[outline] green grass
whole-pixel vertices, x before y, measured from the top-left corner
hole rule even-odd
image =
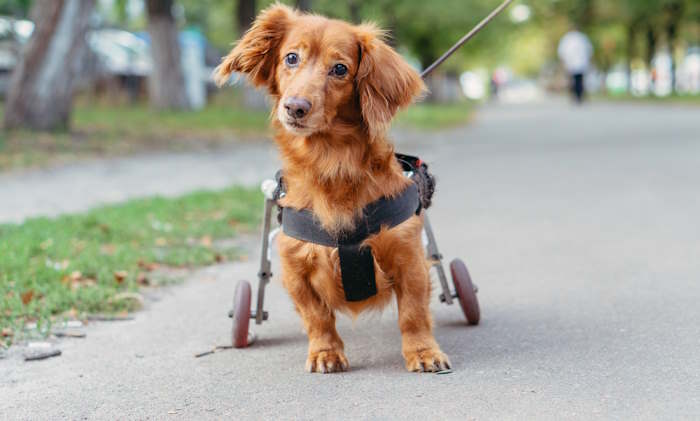
[[[241,106],[222,104],[211,104],[202,110],[190,112],[178,111],[155,111],[145,104],[114,106],[104,105],[82,106],[77,109],[74,118],[74,127],[76,131],[86,130],[105,134],[117,138],[194,138],[201,136],[206,138],[236,134],[264,134],[268,125],[268,113],[264,110],[247,109]]]
[[[62,317],[82,317],[92,313],[129,311],[135,302],[115,299],[120,292],[134,291],[162,269],[150,273],[156,266],[195,267],[235,258],[240,251],[228,241],[216,241],[235,237],[240,231],[249,231],[258,223],[261,211],[262,195],[254,190],[231,188],[216,192],[196,192],[176,199],[156,198],[142,199],[96,209],[84,214],[62,216],[54,219],[40,218],[29,220],[20,225],[0,225],[0,329],[21,332],[26,322],[36,321],[41,330]],[[0,336],[0,342],[10,343],[12,338]]]
[[[70,132],[41,133],[24,130],[10,131],[0,130],[0,171],[4,170],[70,162],[86,158],[123,155],[153,151],[178,151],[218,147],[245,139],[267,137],[269,123],[268,110],[245,108],[234,93],[225,93],[215,98],[213,102],[201,110],[190,112],[153,110],[145,103],[129,104],[112,104],[81,98],[76,101]],[[0,120],[4,110],[0,105]]]
[[[202,110],[193,112],[159,111],[153,110],[146,104],[109,104],[84,98],[79,99],[74,110],[71,130],[67,132],[41,133],[21,130],[8,132],[0,129],[0,171],[20,168],[35,167],[73,162],[88,158],[119,156],[154,151],[182,151],[225,146],[247,138],[261,139],[269,136],[269,110],[249,109],[241,105],[235,93],[228,92],[216,97],[212,103]],[[422,103],[411,106],[397,117],[395,125],[423,130],[436,130],[466,124],[472,115],[471,103],[443,104]],[[0,120],[3,111],[0,105]]]
[[[452,104],[441,104],[421,103],[413,105],[400,113],[397,117],[395,124],[399,126],[405,126],[425,130],[436,130],[464,125],[468,123],[473,114],[473,107],[471,103],[467,102],[461,102]]]

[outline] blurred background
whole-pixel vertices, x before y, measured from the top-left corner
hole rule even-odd
[[[0,5],[0,90],[4,127],[0,140],[0,170],[68,161],[81,156],[122,154],[145,150],[178,149],[217,145],[228,142],[233,132],[239,137],[265,133],[266,105],[263,95],[240,83],[223,92],[213,87],[211,72],[236,39],[246,30],[258,11],[272,3],[266,0],[148,0],[87,0],[59,2],[23,0],[1,0]],[[519,0],[430,77],[431,93],[426,103],[454,105],[427,109],[422,115],[403,118],[410,123],[415,119],[450,122],[464,121],[464,101],[517,103],[542,100],[547,95],[567,93],[571,81],[556,52],[563,35],[576,27],[589,39],[592,56],[583,81],[591,99],[662,100],[697,102],[700,91],[700,0],[624,0],[613,2],[600,0]],[[394,1],[390,0],[365,1],[300,0],[288,3],[295,7],[355,22],[373,20],[389,31],[393,45],[417,68],[422,70],[498,4],[491,0]],[[24,129],[55,132],[51,135],[27,134]]]
[[[43,419],[47,412],[70,418],[164,418],[177,404],[190,418],[292,417],[325,419],[326,402],[348,416],[413,419],[450,418],[529,418],[698,419],[700,316],[700,234],[698,230],[700,159],[700,0],[517,0],[427,79],[430,95],[397,115],[390,133],[399,152],[420,156],[438,178],[436,200],[428,213],[445,258],[463,257],[478,287],[484,323],[468,330],[458,309],[432,302],[438,339],[454,363],[456,373],[430,382],[431,394],[415,394],[418,383],[404,377],[394,316],[370,319],[369,336],[346,320],[338,324],[358,367],[352,386],[367,391],[354,401],[323,381],[298,376],[292,357],[302,356],[306,345],[288,298],[279,284],[268,287],[272,323],[260,329],[261,348],[211,357],[208,371],[192,356],[215,345],[231,345],[231,324],[226,316],[237,279],[255,280],[263,197],[258,186],[281,166],[269,133],[269,107],[265,95],[235,77],[225,89],[214,88],[212,70],[270,0],[0,0],[0,397],[0,413],[14,419]],[[417,69],[424,69],[499,4],[502,0],[285,0],[287,5],[354,22],[372,20],[389,31],[391,44]],[[28,356],[54,357],[46,366],[23,362]],[[101,322],[134,319],[125,325]],[[260,396],[277,396],[264,406]],[[186,280],[177,288],[157,288]]]

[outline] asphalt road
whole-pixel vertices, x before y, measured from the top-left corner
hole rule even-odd
[[[595,104],[578,110],[561,101],[537,105],[484,108],[470,127],[431,135],[404,134],[400,150],[424,155],[439,178],[434,208],[429,210],[440,246],[447,258],[463,257],[480,289],[482,324],[467,328],[459,309],[433,301],[436,337],[454,365],[453,373],[445,375],[407,373],[403,368],[395,308],[352,322],[342,317],[338,325],[352,369],[347,373],[326,375],[304,373],[306,343],[300,322],[279,282],[268,287],[269,323],[255,329],[260,339],[249,349],[224,351],[195,360],[194,354],[230,340],[227,314],[236,279],[255,277],[255,261],[204,269],[183,285],[155,292],[157,298],[131,322],[93,324],[87,328],[87,339],[61,340],[62,357],[26,364],[15,353],[0,362],[0,418],[7,419],[341,419],[700,419],[700,111],[696,108]]]

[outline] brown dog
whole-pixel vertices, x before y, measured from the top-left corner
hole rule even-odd
[[[382,32],[372,25],[356,26],[314,15],[301,14],[281,5],[274,5],[261,13],[250,29],[215,71],[216,80],[223,85],[235,71],[246,74],[254,85],[267,87],[274,104],[273,119],[275,139],[281,153],[287,193],[281,203],[286,207],[311,210],[319,219],[325,229],[332,232],[350,229],[366,205],[382,197],[393,197],[402,192],[410,183],[394,157],[393,146],[385,135],[391,120],[399,108],[409,105],[425,88],[418,74],[382,40]],[[341,281],[337,249],[305,242],[280,234],[279,241],[283,281],[302,319],[309,338],[307,370],[326,373],[346,370],[348,366],[343,343],[335,328],[335,310],[356,315],[366,309],[384,307],[396,293],[403,352],[407,369],[413,371],[435,371],[450,367],[448,359],[434,339],[429,304],[431,284],[421,239],[422,217],[413,216],[402,224],[369,237],[363,244],[370,246],[374,254],[377,294],[361,302],[346,302]]]

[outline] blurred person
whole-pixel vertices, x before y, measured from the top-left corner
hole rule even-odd
[[[558,54],[566,69],[570,76],[571,88],[572,92],[577,103],[582,103],[584,96],[584,76],[588,69],[593,52],[592,45],[588,37],[577,29],[574,29],[565,34],[559,42],[558,50]]]

